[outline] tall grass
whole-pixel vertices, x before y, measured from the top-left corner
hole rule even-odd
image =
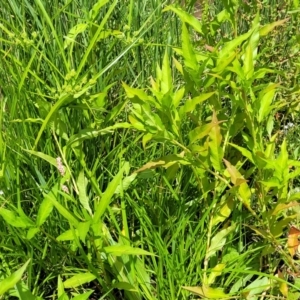
[[[299,170],[298,153],[298,39],[298,1],[268,1],[264,5],[259,1],[248,3],[244,1],[141,1],[9,0],[0,7],[0,93],[1,106],[0,237],[0,296],[4,299],[177,299],[219,298],[261,299],[280,298],[299,299],[299,287],[297,254],[299,245],[297,228],[299,192],[297,188]]]

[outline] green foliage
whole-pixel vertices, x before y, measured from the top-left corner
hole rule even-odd
[[[298,136],[299,48],[299,1],[271,1],[247,3],[243,1],[132,1],[22,1],[11,0],[0,8],[1,76],[0,196],[0,296],[4,299],[164,299],[218,299],[235,298],[256,299],[282,297],[295,300],[299,294],[299,267],[296,259],[299,249],[297,226],[299,211],[298,177],[300,173]],[[194,7],[200,8],[200,13],[193,14]]]

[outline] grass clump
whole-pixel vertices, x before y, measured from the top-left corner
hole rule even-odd
[[[1,73],[0,78],[1,93],[0,204],[0,296],[4,299],[203,299],[299,299],[298,186],[299,165],[298,157],[298,56],[298,1],[256,1],[249,3],[242,1],[129,1],[17,1],[11,0],[0,8]]]

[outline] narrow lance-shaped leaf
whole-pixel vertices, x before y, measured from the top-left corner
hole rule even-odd
[[[163,59],[162,72],[161,87],[161,91],[163,94],[167,94],[169,92],[173,90],[172,79],[171,69],[170,67],[168,54],[166,49],[165,54]]]
[[[39,208],[37,217],[36,222],[36,224],[38,227],[42,225],[46,220],[52,211],[53,209],[53,204],[51,200],[49,198],[45,197],[42,202]]]
[[[187,29],[185,24],[183,22],[182,27],[182,53],[184,60],[185,65],[186,67],[196,71],[199,68],[195,53],[190,41],[189,33]]]
[[[224,299],[229,298],[229,295],[226,295],[222,289],[214,288],[208,286],[202,285],[204,286],[194,287],[189,287],[187,286],[182,288],[191,292],[193,292],[192,293],[207,299]]]
[[[219,122],[217,118],[215,111],[213,114],[212,121],[211,123],[214,125],[211,130],[209,134],[210,141],[209,142],[210,156],[210,160],[215,170],[220,171],[221,171],[222,167],[221,168],[223,156],[223,150],[221,146],[222,136],[220,130]]]
[[[225,59],[223,58],[229,57],[236,48],[244,41],[250,37],[253,31],[254,30],[250,30],[250,31],[238,37],[231,41],[226,43],[225,45],[219,53],[218,59],[218,63]]]
[[[191,99],[189,99],[185,102],[184,107],[184,111],[187,112],[193,111],[195,109],[196,105],[201,103],[208,99],[213,95],[215,94],[215,92],[212,92],[208,93],[202,94]]]
[[[112,245],[114,246],[109,246],[104,248],[105,253],[110,254],[115,256],[130,255],[155,255],[152,253],[147,251],[140,248],[135,248],[128,245]]]
[[[127,163],[126,162],[118,173],[108,185],[108,186],[106,190],[103,194],[101,198],[99,203],[97,204],[96,209],[93,220],[94,224],[99,223],[100,219],[106,210],[108,206],[110,203],[111,199],[115,192],[118,186],[122,179],[124,170],[126,168],[126,164],[129,164]]]
[[[70,278],[65,281],[64,282],[63,284],[65,288],[74,288],[84,284],[88,283],[92,281],[96,278],[96,276],[90,273],[79,273],[81,274],[77,274]]]
[[[211,242],[207,253],[206,256],[208,258],[212,256],[224,246],[226,242],[226,238],[228,234],[232,232],[235,228],[235,224],[231,226],[226,228],[218,232],[211,240]]]
[[[202,26],[200,22],[197,18],[192,15],[189,14],[185,11],[172,5],[168,6],[162,11],[166,11],[170,10],[174,12],[180,17],[181,21],[186,23],[193,27],[198,33],[202,33]]]
[[[28,225],[27,222],[20,217],[16,215],[16,213],[12,211],[8,210],[4,208],[0,208],[0,214],[7,223],[12,226],[15,227],[25,228],[28,227],[29,223]]]
[[[77,36],[79,34],[85,31],[88,25],[85,23],[81,23],[83,24],[78,24],[73,27],[69,32],[67,36],[65,36],[64,49],[65,49],[72,43],[74,43]]]
[[[283,25],[283,24],[289,20],[289,18],[288,18],[274,22],[270,24],[268,24],[262,27],[259,31],[260,36],[265,36],[277,26]]]
[[[30,261],[29,259],[21,268],[12,274],[7,278],[1,281],[0,282],[0,294],[1,296],[6,292],[14,287],[21,279]]]
[[[236,186],[238,186],[238,192],[244,204],[248,207],[250,207],[251,193],[251,191],[247,183],[247,182],[236,168],[235,166],[234,166],[228,161],[224,159],[223,159],[227,168],[226,170],[229,174],[231,179],[231,182]]]
[[[79,193],[79,198],[81,205],[89,212],[90,216],[92,213],[89,203],[89,199],[87,195],[86,188],[87,184],[87,180],[84,175],[84,171],[82,170],[79,174],[77,181],[77,185]]]
[[[277,84],[270,84],[261,94],[262,96],[258,98],[259,103],[258,122],[262,122],[272,109],[271,104],[273,100],[275,93]]]

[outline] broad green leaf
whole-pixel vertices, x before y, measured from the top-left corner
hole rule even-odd
[[[0,282],[0,296],[4,295],[7,291],[13,288],[21,279],[30,261],[30,258],[22,267],[5,279],[1,281]]]
[[[197,127],[193,130],[189,132],[188,136],[191,144],[196,142],[198,140],[203,138],[204,137],[208,136],[211,130],[211,129],[216,125],[211,122],[212,123],[207,124]]]
[[[91,223],[89,222],[91,221],[86,221],[88,222],[80,222],[78,225],[78,235],[80,239],[83,243],[85,243],[86,237],[90,228]]]
[[[33,227],[32,228],[28,228],[30,229],[28,230],[26,238],[29,240],[33,238],[40,230],[39,228]]]
[[[196,71],[200,68],[199,67],[194,50],[193,46],[191,44],[190,40],[189,33],[184,23],[182,25],[182,53],[184,60],[185,65],[186,67]]]
[[[115,245],[111,246],[105,247],[102,249],[104,250],[106,254],[110,254],[114,256],[131,255],[155,255],[152,253],[147,251],[140,248],[135,248],[128,245]]]
[[[251,191],[246,181],[240,173],[236,168],[235,166],[231,165],[231,163],[224,159],[223,159],[227,168],[226,167],[226,171],[230,174],[231,182],[235,185],[233,186],[238,186],[238,192],[241,198],[244,205],[248,208],[250,208],[251,196]]]
[[[251,198],[252,194],[250,189],[247,183],[245,182],[243,182],[243,183],[239,185],[238,190],[240,196],[243,201],[243,204],[245,204],[247,208],[250,208],[251,202]]]
[[[86,189],[88,181],[85,177],[83,169],[79,174],[77,181],[77,185],[79,193],[79,199],[82,206],[88,211],[91,216],[92,214],[92,212],[89,203],[89,199],[87,195]]]
[[[42,202],[39,208],[36,221],[36,226],[39,227],[43,224],[51,213],[53,209],[53,205],[52,201],[48,198],[45,197]]]
[[[90,299],[90,295],[94,293],[93,289],[92,291],[87,292],[79,295],[76,295],[76,296],[71,299],[73,300],[85,300]]]
[[[248,158],[253,164],[254,162],[254,160],[251,152],[247,149],[237,145],[230,143],[228,144],[235,148],[242,153],[244,157]]]
[[[193,27],[198,33],[202,33],[202,26],[200,21],[195,17],[189,14],[185,11],[180,8],[170,5],[171,6],[167,6],[163,11],[167,11],[170,10],[176,13],[180,18],[183,23],[186,23]]]
[[[15,227],[25,228],[28,227],[28,223],[22,219],[22,218],[18,216],[12,211],[2,208],[0,208],[0,214],[7,223],[12,226]]]
[[[270,231],[272,235],[276,238],[278,238],[284,234],[286,227],[298,217],[300,217],[296,214],[293,215],[291,215],[279,221],[275,221],[270,228]]]
[[[177,108],[181,101],[184,96],[185,91],[185,87],[181,88],[177,91],[174,93],[173,100],[173,104],[175,108]]]
[[[210,275],[209,273],[208,283],[206,284],[210,285],[214,283],[216,278],[217,277],[222,275],[222,271],[225,269],[226,265],[227,264],[222,263],[220,264],[218,264],[212,269]]]
[[[125,191],[129,188],[130,184],[134,181],[137,175],[137,173],[134,173],[124,178],[122,182],[122,190]],[[119,194],[121,191],[121,184],[119,184],[115,191],[115,194]]]
[[[87,272],[88,273],[83,273],[77,274],[63,282],[65,288],[74,288],[79,286],[90,282],[97,278],[96,277],[96,276],[92,274]]]
[[[82,23],[74,26],[64,38],[65,38],[64,45],[64,49],[66,49],[70,44],[74,43],[77,36],[79,34],[85,31],[88,25],[89,24],[83,23]]]
[[[209,98],[216,93],[214,92],[210,92],[212,93],[206,93],[187,100],[184,105],[184,110],[185,112],[189,112],[194,110],[197,104],[199,104],[203,102]]]
[[[145,126],[134,117],[132,115],[128,115],[130,116],[128,117],[130,122],[134,128],[140,131],[145,131]],[[149,135],[153,136],[152,134],[148,133]]]
[[[132,99],[136,97],[141,100],[146,102],[147,101],[149,100],[149,96],[141,89],[139,89],[133,88],[127,85],[127,84],[123,82],[122,85],[125,90],[126,94],[128,98]]]
[[[67,293],[65,292],[56,300],[70,300],[70,298],[69,298]]]
[[[182,288],[191,292],[194,294],[195,294],[204,298],[211,299],[223,299],[230,298],[230,296],[224,293],[223,289],[213,288],[206,286],[203,285],[202,287],[193,287],[183,286]]]
[[[219,231],[211,240],[211,242],[207,253],[206,256],[208,258],[212,256],[224,246],[226,242],[226,238],[228,234],[229,234],[235,229],[235,225],[233,225],[231,226],[226,228]]]
[[[265,36],[277,26],[283,25],[283,24],[289,20],[289,18],[288,18],[274,22],[270,24],[268,24],[262,27],[259,31],[260,36]]]
[[[146,149],[146,144],[153,138],[153,134],[147,133],[145,134],[143,134],[142,141],[143,148]]]
[[[270,279],[266,277],[262,277],[264,278],[259,278],[252,282],[248,285],[244,292],[246,291],[248,292],[249,290],[248,299],[254,298],[253,297],[253,295],[262,294],[262,293],[270,288],[272,284],[270,281]]]
[[[43,298],[41,297],[36,296],[32,294],[28,287],[24,282],[20,281],[15,285],[15,292],[17,297],[21,300],[43,300]]]
[[[231,180],[231,181],[235,186],[239,186],[240,185],[244,182],[246,182],[246,181],[240,173],[236,168],[236,167],[231,164],[230,162],[225,159],[223,159],[224,162],[227,168],[226,169],[226,170],[230,176]]]
[[[183,67],[181,63],[174,57],[173,58],[174,64],[176,68],[180,73],[182,75],[184,74],[183,69]],[[173,49],[175,50],[174,47]],[[181,54],[182,56],[182,51]]]
[[[250,37],[253,31],[254,30],[250,30],[250,31],[236,38],[229,42],[225,43],[225,45],[221,50],[219,53],[218,57],[218,61],[217,65],[226,58],[232,56],[232,52],[244,41]]]
[[[111,199],[113,196],[116,190],[122,179],[123,175],[123,173],[128,164],[129,163],[125,163],[121,169],[113,179],[108,185],[108,186],[104,193],[103,193],[99,203],[96,204],[96,210],[93,218],[93,222],[94,224],[98,223],[106,210],[111,201]]]
[[[58,241],[70,241],[75,239],[74,235],[74,231],[70,229],[66,231],[59,235],[56,239]],[[75,235],[76,233],[77,229],[76,231],[75,229]]]
[[[265,76],[265,74],[270,73],[276,73],[276,71],[271,69],[265,68],[262,68],[258,69],[258,70],[254,72],[253,78],[255,79],[264,78]]]
[[[260,123],[261,123],[267,115],[268,115],[272,108],[271,105],[272,102],[276,91],[276,86],[279,86],[276,84],[271,84],[265,89],[265,93],[263,90],[262,95],[258,100],[259,102],[258,121]]]
[[[280,153],[276,161],[281,168],[283,174],[286,170],[288,173],[288,159],[287,144],[286,139],[284,139],[280,148]]]
[[[221,222],[225,221],[230,215],[234,207],[234,201],[232,196],[228,196],[228,197],[225,201],[221,206],[220,210],[216,212],[215,216],[213,218],[212,222],[212,226],[214,226]]]
[[[229,55],[217,61],[217,63],[216,67],[212,69],[212,71],[219,74],[223,72],[228,65],[236,58],[236,52],[232,51],[232,52],[228,54]],[[227,70],[231,70],[230,66],[229,68],[228,66]],[[221,79],[219,75],[219,78],[218,76],[216,77]]]

